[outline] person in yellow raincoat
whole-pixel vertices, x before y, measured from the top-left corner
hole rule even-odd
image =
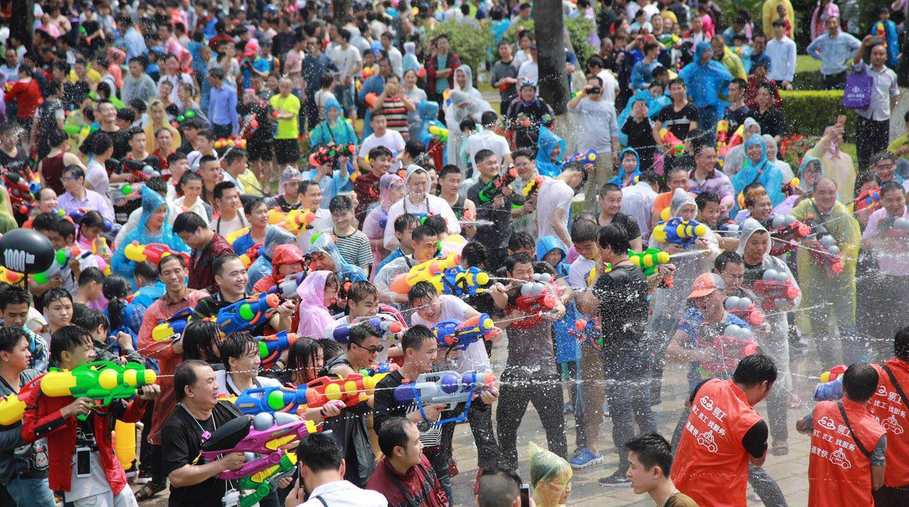
[[[859,336],[855,321],[856,263],[861,242],[860,226],[855,218],[843,204],[837,201],[837,184],[830,178],[824,175],[816,184],[813,198],[804,200],[793,209],[792,214],[799,220],[811,224],[813,235],[803,242],[797,254],[799,280],[802,290],[802,307],[805,308],[820,359],[820,363],[825,365],[850,364],[859,361],[864,354],[865,345]],[[842,267],[839,273],[814,258],[817,251],[827,251],[827,247],[818,241],[820,225],[835,239],[835,245],[842,254]],[[843,360],[836,359],[832,338],[832,330],[829,325],[831,312],[834,316],[842,338]]]
[[[822,165],[823,175],[832,178],[838,187],[839,201],[846,205],[850,204],[854,196],[854,188],[856,176],[856,170],[851,156],[840,149],[843,142],[844,124],[837,123],[826,128],[824,134],[815,146],[808,151],[806,155],[819,159]]]
[[[530,441],[530,484],[534,501],[537,507],[560,507],[566,505],[572,489],[570,482],[574,472],[566,460],[549,451],[542,449]]]

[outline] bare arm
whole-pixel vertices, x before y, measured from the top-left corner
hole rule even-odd
[[[885,466],[881,465],[872,465],[871,469],[872,483],[872,487],[874,491],[878,490],[883,486],[884,480],[885,470]]]
[[[566,227],[563,223],[563,219],[565,215],[566,211],[560,208],[553,213],[553,215],[550,220],[550,224],[553,228],[556,235],[566,246],[567,248],[571,248],[572,244],[571,239]]]
[[[201,465],[197,465],[187,464],[180,468],[171,472],[168,476],[172,486],[176,488],[188,487],[200,484],[222,472],[228,470],[234,470],[240,468],[245,461],[245,454],[238,452],[226,454],[223,458]]]

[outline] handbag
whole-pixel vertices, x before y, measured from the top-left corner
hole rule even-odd
[[[863,65],[862,70],[854,72],[847,77],[845,87],[842,106],[849,109],[862,109],[870,107],[874,84],[874,78],[867,74]]]

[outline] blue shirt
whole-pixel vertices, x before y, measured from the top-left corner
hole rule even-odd
[[[830,37],[829,32],[821,35],[810,44],[806,51],[808,55],[822,62],[820,71],[822,75],[835,75],[844,72],[848,69],[849,65],[847,61],[852,59],[861,45],[861,41],[850,34],[846,33],[841,30],[835,38]]]
[[[148,52],[146,44],[142,35],[135,27],[130,27],[124,35],[124,43],[126,50],[126,61],[129,62],[132,58],[140,56]]]
[[[237,111],[237,93],[234,88],[224,83],[220,89],[216,88],[211,89],[209,98],[208,115],[211,122],[215,125],[231,125],[234,133],[238,132],[239,123],[239,119]]]
[[[377,74],[367,79],[362,85],[358,96],[358,100],[365,105],[366,95],[370,93],[374,93],[378,96],[384,91],[385,85],[385,78],[378,74]],[[374,132],[370,124],[372,114],[371,110],[367,108],[367,113],[364,122],[362,136],[363,140]]]
[[[632,69],[631,81],[631,85],[634,90],[641,89],[650,84],[653,80],[652,74],[654,69],[663,65],[656,61],[649,64],[644,60],[640,60]]]

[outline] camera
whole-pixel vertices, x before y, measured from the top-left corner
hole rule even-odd
[[[601,88],[597,86],[590,86],[586,88],[586,92],[589,94],[600,94],[601,92]]]

